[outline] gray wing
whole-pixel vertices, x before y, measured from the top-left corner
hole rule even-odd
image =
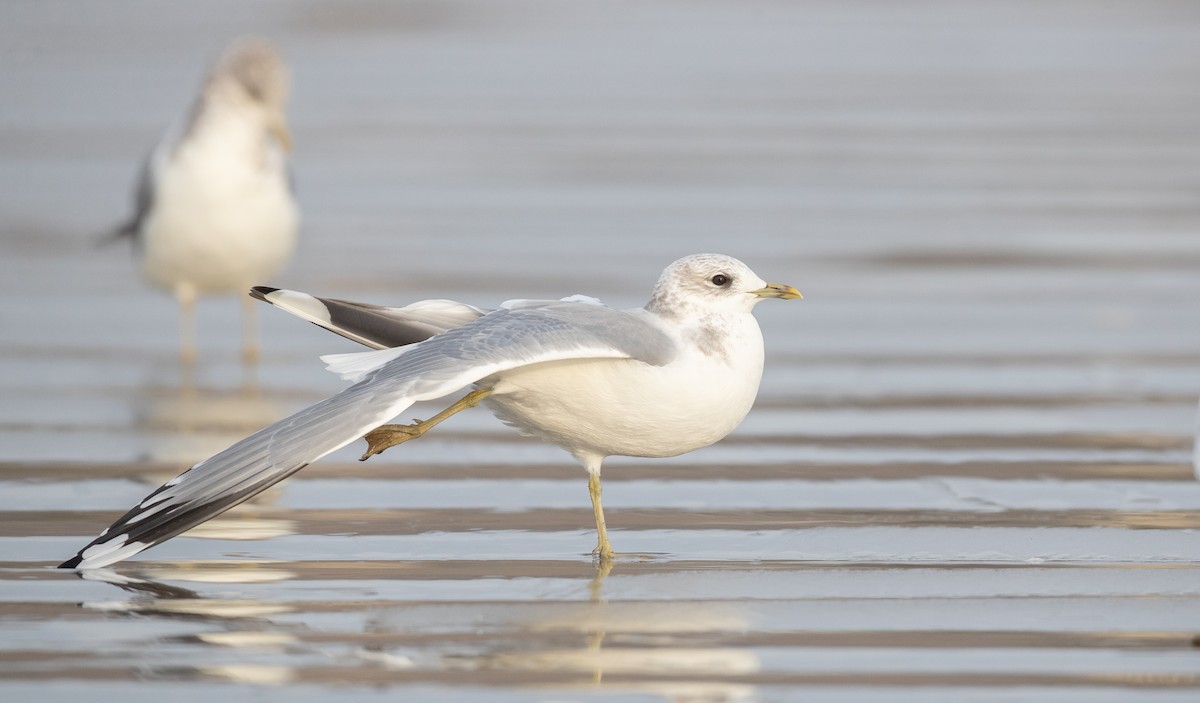
[[[328,298],[319,298],[301,292],[258,286],[250,290],[251,296],[356,342],[375,349],[398,347],[423,341],[433,336],[475,320],[484,315],[487,311],[473,306],[446,300],[423,301],[404,307],[389,307]]]
[[[154,206],[155,193],[154,188],[155,181],[154,166],[156,156],[152,154],[144,160],[140,169],[134,196],[134,211],[129,219],[101,238],[100,242],[105,244],[128,237],[138,245],[143,223]]]
[[[174,123],[147,157],[142,162],[134,194],[134,211],[129,219],[104,238],[106,242],[128,237],[132,239],[136,245],[140,245],[140,238],[143,225],[155,206],[156,190],[160,175],[173,155],[178,145],[179,125]]]
[[[618,311],[592,304],[557,302],[538,307],[498,310],[421,343],[397,349],[394,357],[353,385],[339,393],[255,433],[185,471],[146,497],[73,557],[59,566],[66,568],[95,568],[118,562],[177,535],[246,500],[399,414],[415,402],[443,397],[501,371],[544,362],[591,358],[631,358],[655,365],[667,364],[675,355],[674,341],[642,313]]]

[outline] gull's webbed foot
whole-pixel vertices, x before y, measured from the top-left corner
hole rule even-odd
[[[382,425],[365,434],[364,438],[368,444],[367,451],[361,456],[360,461],[365,461],[372,456],[381,453],[387,449],[423,435],[426,429],[426,423],[416,419],[412,425],[392,424]]]
[[[601,565],[610,564],[615,556],[615,553],[609,543],[606,541],[602,543],[598,542],[597,546],[592,551],[592,553]]]

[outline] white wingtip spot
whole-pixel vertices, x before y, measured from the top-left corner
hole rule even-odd
[[[171,498],[174,495],[168,491],[162,490],[160,488],[160,492],[152,495],[143,500],[138,506],[140,508],[146,508],[155,504]],[[162,488],[173,485],[169,483]]]
[[[133,524],[141,521],[173,506],[166,502],[158,502],[158,503],[127,519],[124,524]]]
[[[318,323],[331,324],[331,316],[326,306],[313,296],[295,291],[280,289],[264,296],[268,302],[292,313]]]
[[[82,558],[76,569],[93,569],[103,567],[125,559],[138,553],[150,545],[140,542],[128,542],[129,535],[121,535],[108,542],[92,546],[80,553]]]

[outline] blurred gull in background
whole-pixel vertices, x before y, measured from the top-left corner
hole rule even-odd
[[[236,41],[217,61],[191,110],[172,126],[144,164],[135,197],[135,213],[114,235],[131,237],[146,281],[173,292],[180,304],[182,358],[188,362],[196,360],[195,301],[200,294],[241,294],[243,302],[243,359],[249,362],[258,358],[257,326],[254,303],[245,293],[249,286],[267,281],[285,266],[294,249],[299,218],[284,154],[291,146],[284,113],[289,89],[288,70],[275,49],[266,41],[247,39]]]

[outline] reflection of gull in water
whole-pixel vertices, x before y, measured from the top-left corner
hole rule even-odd
[[[563,671],[594,674],[598,671],[607,674],[649,674],[666,677],[702,674],[713,675],[743,675],[757,672],[760,667],[758,658],[753,652],[739,649],[702,647],[660,647],[655,648],[639,647],[602,647],[594,650],[571,649],[510,652],[487,657],[485,664],[487,668],[535,671]]]
[[[130,221],[119,228],[117,234],[133,238],[146,280],[173,293],[180,304],[183,358],[195,358],[195,301],[199,294],[236,294],[279,273],[293,251],[298,219],[282,149],[291,148],[284,112],[288,91],[288,75],[284,63],[270,45],[261,41],[242,41],[233,45],[217,62],[189,114],[169,131],[144,165],[136,195],[136,210]],[[253,360],[258,354],[252,302],[244,303],[244,358]]]
[[[293,520],[253,516],[243,516],[236,518],[229,517],[219,518],[189,530],[189,536],[195,538],[221,540],[266,540],[296,534],[297,530],[296,524]]]
[[[275,562],[261,562],[189,561],[174,565],[146,564],[138,571],[149,579],[179,581],[212,584],[253,584],[276,583],[296,578],[295,572],[282,568]],[[80,573],[90,573],[86,570]]]
[[[1194,474],[1198,481],[1200,478],[1200,407],[1198,407],[1197,416],[1196,418],[1197,428],[1194,440],[1193,455],[1193,462]]]
[[[294,607],[282,603],[248,599],[221,599],[205,597],[189,589],[164,583],[156,579],[187,580],[214,583],[258,583],[287,579],[295,576],[289,572],[242,564],[234,566],[197,563],[194,568],[143,569],[152,578],[143,578],[101,569],[79,571],[79,575],[86,580],[110,583],[136,595],[132,600],[84,602],[80,607],[101,612],[132,614],[168,619],[196,620],[229,628],[222,631],[203,631],[171,638],[173,642],[195,643],[233,651],[228,654],[205,655],[203,660],[186,669],[201,676],[256,685],[283,685],[295,679],[296,669],[291,666],[248,661],[249,657],[289,652],[308,646],[295,633],[272,622],[266,617],[292,612]],[[230,656],[236,660],[228,663],[210,661]]]
[[[265,395],[254,385],[228,389],[150,389],[140,401],[138,421],[140,428],[151,431],[165,431],[185,433],[202,432],[245,432],[277,419],[283,414],[281,403]]]
[[[801,295],[791,286],[766,283],[740,261],[727,256],[704,254],[682,258],[665,269],[645,308],[615,311],[594,300],[511,301],[487,313],[457,303],[439,303],[444,331],[414,345],[332,358],[330,368],[357,382],[340,393],[265,428],[186,471],[149,495],[62,567],[94,568],[120,561],[203,522],[275,484],[319,458],[368,433],[369,455],[418,436],[450,415],[482,402],[511,426],[570,451],[586,467],[598,536],[596,550],[602,562],[613,558],[599,496],[602,459],[611,455],[671,457],[714,443],[735,429],[749,411],[757,392],[763,366],[763,339],[751,309],[765,298],[797,299]],[[409,426],[380,425],[418,401],[440,399],[474,384],[474,390],[428,421]],[[288,296],[260,290],[265,298],[287,305]]]
[[[753,682],[764,667],[757,651],[750,646],[720,643],[739,639],[753,628],[759,608],[744,601],[679,600],[605,600],[605,591],[610,569],[626,568],[627,562],[595,564],[595,578],[587,584],[588,600],[572,601],[579,591],[555,585],[552,593],[530,594],[528,600],[462,603],[411,601],[395,605],[384,603],[370,609],[356,657],[381,669],[462,672],[466,680],[498,680],[487,672],[499,672],[499,679],[520,687],[550,687],[570,691],[613,689],[629,694],[642,693],[681,703],[725,703],[760,700]],[[621,574],[623,593],[636,592],[635,599],[662,592],[656,575],[634,572]],[[486,631],[479,632],[479,622],[487,622]],[[452,645],[439,648],[439,640]],[[374,678],[386,680],[382,671]],[[350,642],[360,639],[347,633]]]
[[[278,631],[253,631],[240,630],[223,632],[201,632],[194,635],[195,639],[208,644],[239,649],[269,651],[280,651],[294,645],[298,642],[298,638],[291,633]]]
[[[82,604],[84,608],[101,611],[209,618],[218,620],[255,618],[291,612],[293,607],[283,603],[244,599],[220,599],[206,598],[189,589],[164,583],[156,578],[166,578],[180,574],[181,570],[163,573],[152,578],[142,578],[119,573],[106,569],[83,570],[79,573],[85,580],[109,583],[141,597],[133,600],[123,601],[95,601]],[[221,582],[254,582],[253,577],[237,579],[231,578]],[[244,575],[255,573],[253,569],[243,569],[239,572]]]
[[[148,460],[155,462],[174,462],[175,467],[171,474],[155,481],[156,485],[178,473],[179,468],[192,464],[199,458],[210,455],[249,432],[277,420],[286,413],[283,405],[252,385],[229,389],[169,388],[155,387],[147,389],[138,399],[137,414],[138,429],[145,434]]]
[[[294,667],[279,665],[255,664],[222,664],[220,665],[201,665],[196,667],[196,671],[204,676],[226,680],[236,683],[263,686],[280,686],[291,682],[297,676]]]
[[[609,569],[601,565],[589,588],[592,595],[590,603],[573,604],[559,603],[543,608],[520,608],[512,620],[492,620],[492,624],[549,635],[549,641],[559,641],[554,632],[579,632],[587,635],[587,647],[545,649],[527,645],[511,651],[496,651],[462,661],[477,669],[523,672],[554,672],[588,675],[588,687],[603,684],[605,676],[636,677],[636,681],[622,680],[619,687],[661,695],[670,701],[723,702],[757,700],[755,686],[708,680],[712,677],[739,677],[759,673],[762,665],[756,652],[736,647],[697,646],[695,634],[716,635],[745,632],[750,625],[740,604],[687,601],[657,602],[608,602],[601,596]]]

